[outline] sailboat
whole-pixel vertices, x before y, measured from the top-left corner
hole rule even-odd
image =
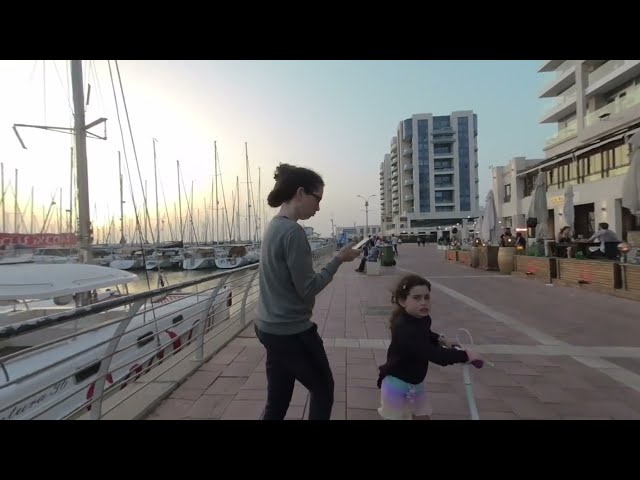
[[[212,293],[191,294],[175,291],[131,304],[108,296],[99,297],[97,289],[125,285],[139,279],[134,275],[115,268],[90,265],[92,233],[89,204],[86,140],[87,130],[98,122],[85,125],[82,68],[81,60],[71,60],[71,71],[75,120],[72,131],[75,137],[76,153],[80,264],[39,264],[0,266],[0,301],[15,305],[20,301],[35,300],[40,302],[40,308],[13,309],[0,315],[0,419],[65,419],[74,411],[86,411],[83,405],[94,396],[98,379],[106,376],[105,394],[122,388],[163,361],[165,357],[177,352],[192,340],[194,332],[199,328],[212,329],[216,318],[227,318],[231,301],[231,291],[225,286],[214,289]],[[51,321],[49,315],[114,301],[122,303],[119,308],[90,313],[79,322]],[[125,345],[108,356],[109,343],[116,335],[120,336],[118,347]],[[123,332],[121,327],[128,316],[132,317]],[[16,352],[2,357],[2,348]],[[27,266],[29,271],[16,271]]]

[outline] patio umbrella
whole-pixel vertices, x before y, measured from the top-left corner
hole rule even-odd
[[[546,192],[546,175],[544,172],[540,172],[537,177],[534,186],[534,190],[527,216],[527,224],[529,224],[531,219],[537,222],[535,229],[535,236],[536,240],[543,240],[547,235],[548,225],[547,227],[548,214],[548,210]]]
[[[495,238],[496,214],[493,191],[489,189],[485,203],[485,211],[482,220],[480,235],[485,243],[491,244]]]
[[[630,138],[629,143],[632,148],[632,156],[629,169],[625,176],[622,192],[622,205],[630,210],[636,216],[640,215],[640,131]]]
[[[565,221],[569,227],[573,230],[575,221],[574,197],[573,186],[569,185],[566,190],[564,195],[563,216]]]

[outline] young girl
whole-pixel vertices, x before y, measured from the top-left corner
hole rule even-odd
[[[408,275],[401,279],[394,292],[392,301],[397,307],[391,318],[391,343],[388,350],[386,363],[379,368],[380,372],[378,386],[381,390],[381,405],[378,411],[383,418],[389,420],[429,420],[432,412],[431,406],[428,400],[425,383],[429,362],[444,366],[460,363],[471,362],[481,357],[469,350],[457,350],[453,348],[456,344],[431,331],[431,286],[429,281],[417,275]]]

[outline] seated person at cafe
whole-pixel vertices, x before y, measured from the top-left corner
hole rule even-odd
[[[515,241],[515,247],[518,248],[524,249],[526,246],[526,241],[521,232],[517,232],[516,234]]]
[[[560,229],[557,239],[557,243],[571,243],[572,240],[571,235],[571,227],[567,226],[565,226]]]
[[[362,273],[366,272],[365,266],[367,261],[372,262],[378,262],[379,252],[380,251],[378,246],[373,246],[368,253],[364,252],[363,257],[359,266],[355,271]]]
[[[515,240],[512,235],[510,228],[506,227],[504,232],[500,237],[500,246],[514,246]]]
[[[567,226],[563,226],[560,230],[556,239],[557,245],[556,243],[555,250],[556,251],[555,255],[559,257],[570,257],[568,244],[572,243],[571,232],[571,227]]]
[[[601,242],[601,245],[590,252],[589,256],[594,257],[610,257],[614,258],[617,257],[617,250],[615,249],[610,252],[607,251],[607,244],[612,244],[617,245],[620,241],[617,236],[616,233],[609,229],[609,225],[605,222],[598,223],[599,230],[590,237],[585,243],[593,243],[596,239]]]

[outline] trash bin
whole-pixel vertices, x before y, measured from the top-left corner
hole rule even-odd
[[[384,245],[380,247],[381,249],[381,266],[393,266],[395,262],[394,259],[393,245]]]

